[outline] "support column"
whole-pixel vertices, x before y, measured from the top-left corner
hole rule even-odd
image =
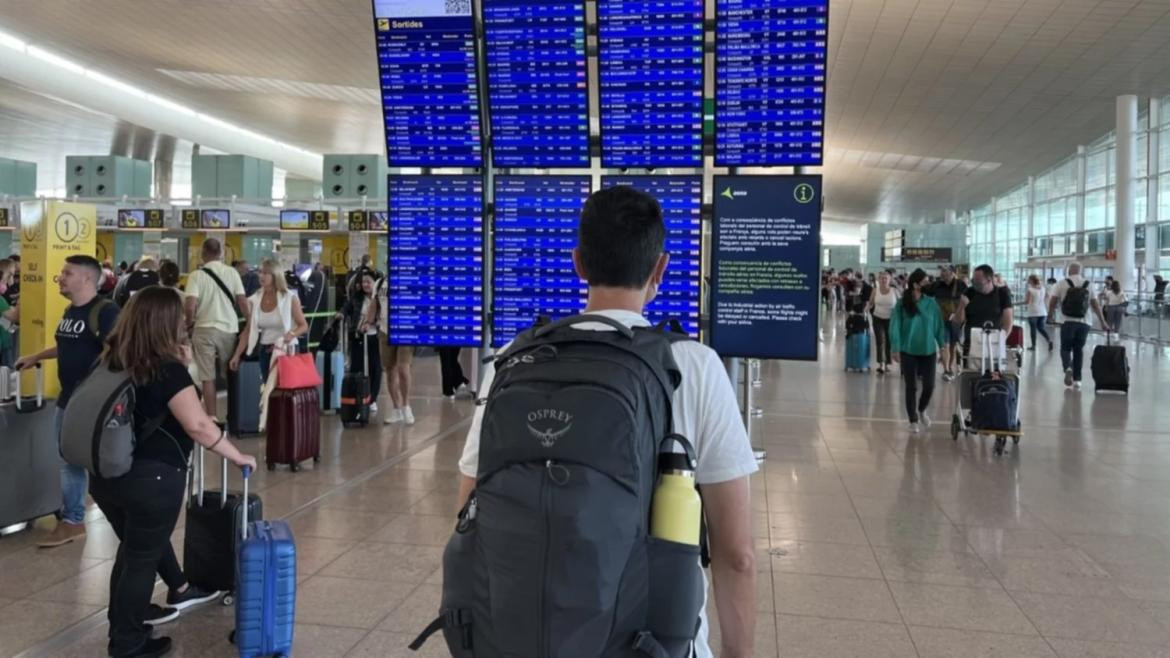
[[[1079,256],[1084,253],[1085,247],[1084,233],[1085,229],[1085,198],[1087,174],[1087,148],[1082,145],[1077,147],[1076,165],[1077,187],[1075,222],[1075,236],[1074,253]]]
[[[1135,215],[1136,171],[1137,155],[1136,150],[1138,115],[1138,99],[1136,95],[1124,95],[1118,97],[1116,102],[1117,118],[1115,159],[1116,184],[1115,191],[1115,250],[1117,255],[1114,276],[1124,291],[1136,290],[1135,261]]]
[[[1144,155],[1147,159],[1147,205],[1145,219],[1146,231],[1144,264],[1147,278],[1158,270],[1158,258],[1161,247],[1157,225],[1159,204],[1159,159],[1161,136],[1161,106],[1159,98],[1150,98],[1148,102],[1148,124],[1150,128],[1148,132],[1147,151]],[[1151,280],[1144,281],[1144,290],[1152,290]]]
[[[1029,176],[1027,180],[1027,198],[1025,210],[1025,250],[1022,257],[1026,260],[1032,253],[1034,244],[1035,232],[1034,223],[1036,199],[1035,188],[1035,177]]]

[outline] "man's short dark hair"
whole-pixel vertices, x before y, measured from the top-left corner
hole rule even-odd
[[[994,277],[994,271],[992,267],[988,264],[982,264],[975,268],[975,272],[980,272],[985,278],[990,279]]]
[[[84,268],[89,271],[95,283],[99,285],[102,280],[103,272],[102,264],[92,256],[82,254],[69,256],[65,260],[66,263]]]
[[[638,289],[646,285],[663,251],[666,232],[660,205],[651,195],[629,186],[616,186],[595,192],[587,199],[581,214],[578,236],[578,250],[583,273],[590,286],[612,287]]]

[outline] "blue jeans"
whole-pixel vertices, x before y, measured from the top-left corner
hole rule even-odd
[[[86,510],[85,503],[87,491],[87,472],[84,468],[61,461],[60,475],[63,498],[63,502],[60,515],[63,521],[77,525],[84,523]],[[55,431],[60,445],[64,410],[58,407],[55,411]]]
[[[1031,316],[1027,318],[1030,330],[1032,347],[1035,348],[1037,344],[1037,334],[1041,335],[1051,344],[1051,339],[1046,329],[1047,316]]]
[[[1084,357],[1084,350],[1090,330],[1090,326],[1082,322],[1066,320],[1061,326],[1061,338],[1060,353],[1063,370],[1072,369],[1074,381],[1078,382],[1082,381],[1082,372]]]

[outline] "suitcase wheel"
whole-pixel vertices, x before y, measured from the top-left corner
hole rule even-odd
[[[1019,445],[1020,439],[1020,437],[1019,436],[1015,436],[1014,438],[1013,436],[1013,445]]]
[[[267,465],[267,470],[270,471],[275,471],[276,467],[276,464],[272,462],[268,462]]]
[[[233,630],[229,632],[228,639],[229,643],[234,645],[235,643],[235,638],[236,632],[233,628]]]
[[[290,468],[293,473],[300,471],[300,465],[296,463],[294,463],[290,465]]]
[[[959,436],[961,429],[961,424],[958,415],[953,415],[951,425],[951,432],[953,440],[957,440]]]
[[[314,463],[320,463],[321,459],[321,458],[320,454],[316,454],[313,458]]]
[[[220,603],[224,606],[229,606],[233,605],[234,601],[234,596],[232,592],[227,592],[222,598]]]
[[[1006,443],[1006,436],[996,436],[994,450],[995,455],[1003,455],[1005,451]]]

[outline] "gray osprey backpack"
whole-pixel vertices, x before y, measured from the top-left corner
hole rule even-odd
[[[431,634],[442,631],[451,654],[459,658],[682,657],[691,653],[705,594],[699,547],[660,540],[649,535],[650,504],[656,481],[659,446],[671,432],[671,398],[681,379],[670,345],[682,337],[656,328],[630,328],[605,316],[583,315],[526,330],[496,361],[496,377],[487,397],[481,436],[476,490],[462,511],[443,557],[444,584],[439,618],[410,646],[417,651]],[[609,324],[615,331],[592,331],[572,327],[585,321]]]
[[[85,468],[93,476],[107,479],[122,476],[130,470],[133,460],[133,452],[138,438],[134,423],[136,398],[134,384],[126,373],[113,371],[100,361],[74,391],[65,407],[62,421],[60,447],[62,457],[67,463]],[[146,438],[157,431],[165,417],[164,413],[148,422],[141,436]]]

